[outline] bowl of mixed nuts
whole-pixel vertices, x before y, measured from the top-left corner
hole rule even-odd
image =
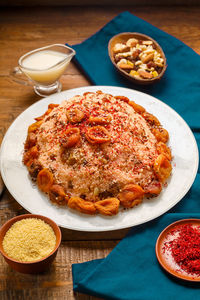
[[[135,83],[140,84],[151,84],[160,80],[164,73],[167,67],[165,55],[161,47],[155,40],[148,36],[143,34],[127,32],[118,34],[111,38],[108,45],[108,50],[111,61],[116,69],[125,77]]]

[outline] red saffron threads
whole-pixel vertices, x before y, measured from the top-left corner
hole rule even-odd
[[[190,224],[184,224],[186,225],[182,225],[178,226],[168,234],[173,235],[178,232],[178,236],[174,239],[166,243],[165,242],[165,246],[171,251],[171,254],[175,261],[180,267],[181,269],[190,274],[195,274],[199,276],[200,276],[200,226],[193,226]]]

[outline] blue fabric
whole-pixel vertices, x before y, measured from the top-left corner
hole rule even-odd
[[[199,147],[200,147],[200,56],[190,48],[179,40],[155,27],[141,19],[127,12],[123,12],[115,18],[99,31],[87,40],[80,44],[73,46],[76,51],[75,61],[91,81],[95,85],[121,86],[139,90],[149,94],[161,100],[176,110],[185,120],[193,131]],[[198,173],[192,187],[182,200],[167,214],[157,219],[140,226],[133,227],[129,233],[115,248],[105,259],[91,261],[81,264],[75,264],[72,266],[74,290],[106,299],[139,300],[175,299],[176,296],[182,299],[200,298],[199,284],[194,285],[174,279],[163,271],[158,264],[155,254],[155,246],[156,240],[160,232],[168,225],[177,220],[185,218],[200,218],[200,173],[198,169]],[[121,75],[117,73],[110,61],[107,50],[108,41],[111,37],[121,32],[139,32],[148,35],[157,40],[165,52],[168,66],[165,74],[161,81],[153,85],[142,87],[126,81]]]
[[[156,97],[166,103],[177,111],[185,120],[189,124],[191,128],[199,129],[200,125],[200,112],[197,108],[200,104],[200,56],[182,42],[170,35],[162,31],[143,20],[133,15],[128,12],[124,12],[119,15],[94,35],[82,43],[72,47],[76,50],[75,61],[82,69],[94,85],[100,85],[119,86],[126,87],[142,91]],[[156,40],[161,46],[166,56],[168,67],[161,81],[150,86],[142,87],[129,82],[120,75],[114,68],[108,56],[108,42],[112,36],[121,32],[139,32],[150,36]]]
[[[171,277],[166,272],[162,270],[157,260],[155,253],[155,246],[157,238],[162,230],[171,223],[183,218],[200,218],[200,214],[181,214],[171,213],[141,226],[132,228],[128,235],[123,239],[105,259],[96,260],[80,264],[74,264],[72,269],[73,277],[74,290],[84,293],[100,297],[104,299],[137,300],[159,300],[164,299],[168,300],[181,299],[200,299],[200,284],[193,284],[184,282]]]

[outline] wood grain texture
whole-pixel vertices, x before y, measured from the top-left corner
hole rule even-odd
[[[105,6],[122,5],[122,1],[120,0],[101,0],[101,2],[96,0],[56,0],[58,1],[50,0],[29,0],[28,2],[25,0],[1,0],[0,6],[37,6],[35,5],[44,6],[72,6],[70,5],[77,6],[81,5],[88,6],[86,5]],[[133,0],[123,0],[123,5],[146,6],[168,6],[175,5],[179,6],[186,5],[190,6],[193,5],[199,5],[199,1],[197,0],[161,0],[163,1],[157,0],[139,0],[141,1]]]
[[[86,261],[104,257],[116,246],[117,242],[115,241],[106,241],[108,242],[100,241],[85,241],[83,242],[63,242],[60,247],[56,258],[49,271],[42,274],[34,275],[21,274],[14,271],[4,262],[2,256],[0,258],[0,300],[6,300],[11,299],[15,300],[22,299],[28,300],[39,299],[63,299],[61,300],[78,299],[82,300],[89,299],[96,299],[98,298],[80,295],[74,295],[72,287],[72,281],[71,264],[80,262],[81,261]]]
[[[13,82],[9,75],[10,70],[17,65],[18,58],[23,54],[35,48],[54,43],[67,43],[72,44],[79,43],[93,34],[120,12],[127,10],[180,39],[200,54],[200,7],[147,7],[70,7],[20,8],[0,9],[0,55],[1,59],[0,68],[0,143],[7,129],[15,118],[29,106],[39,100],[39,96],[34,94],[32,87],[23,86]],[[71,264],[86,261],[97,258],[105,257],[128,231],[128,229],[110,232],[106,235],[102,233],[86,233],[67,230],[63,230],[63,241],[55,262],[49,272],[36,276],[19,274],[11,270],[0,256],[0,300],[18,299],[22,300],[37,299],[78,299],[83,300],[96,298],[78,294],[74,296],[72,288]],[[0,226],[15,215],[27,213],[14,199],[6,189],[0,199]],[[62,78],[63,90],[90,85],[90,83],[72,63]]]

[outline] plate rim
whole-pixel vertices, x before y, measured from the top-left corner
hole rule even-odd
[[[115,228],[88,228],[87,226],[82,228],[74,226],[70,226],[63,224],[63,222],[57,223],[60,227],[72,230],[88,232],[102,232],[119,230],[136,226],[146,223],[159,217],[168,211],[173,207],[179,202],[180,202],[185,195],[191,187],[195,179],[197,173],[199,162],[199,155],[197,143],[193,134],[189,126],[183,118],[172,108],[168,105],[157,98],[146,93],[141,92],[137,90],[122,87],[114,86],[103,86],[94,85],[88,86],[80,87],[62,91],[62,92],[54,94],[45,98],[40,99],[21,112],[10,125],[4,136],[1,146],[0,151],[0,167],[2,175],[3,180],[7,188],[10,193],[19,204],[29,212],[33,214],[41,214],[40,211],[33,211],[23,204],[21,200],[17,199],[14,192],[7,187],[9,184],[5,181],[6,177],[4,173],[2,154],[4,147],[5,142],[8,135],[15,125],[15,122],[20,118],[23,113],[27,112],[37,106],[42,102],[48,101],[52,101],[56,95],[61,95],[67,93],[79,93],[79,90],[82,94],[86,90],[92,89],[92,91],[98,90],[109,89],[118,89],[127,92],[127,90],[132,93],[132,92],[142,96],[146,96],[150,98],[155,102],[155,101],[159,102],[162,106],[166,107],[170,111],[172,111],[181,122],[186,126],[190,133],[190,135],[193,141],[195,153],[195,158],[196,158],[192,176],[190,178],[190,182],[179,195],[178,200],[170,205],[166,210],[159,213],[153,218],[150,216],[144,220],[131,224],[127,225],[115,226]]]

